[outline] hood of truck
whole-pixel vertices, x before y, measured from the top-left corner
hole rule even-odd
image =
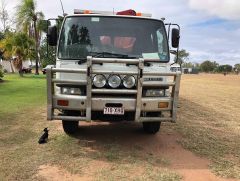
[[[118,63],[103,63],[102,65],[98,64],[94,64],[92,67],[93,70],[99,70],[103,71],[105,70],[110,71],[108,70],[115,71],[137,71],[138,69],[139,68],[135,65],[129,65]],[[87,69],[87,63],[84,63],[79,65],[77,61],[67,60],[63,60],[65,61],[57,61],[56,66],[56,68],[60,68],[77,69]],[[144,66],[144,72],[164,72],[162,73],[168,72],[170,71],[170,67],[168,63],[151,63],[151,65],[149,66]],[[86,80],[86,74],[66,73],[58,73],[57,76],[57,78],[63,79],[80,80]]]

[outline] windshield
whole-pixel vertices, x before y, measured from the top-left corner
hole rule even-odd
[[[107,57],[119,57],[125,58],[130,57],[140,58],[159,59],[164,62],[169,61],[169,52],[167,39],[165,29],[163,22],[155,20],[120,17],[84,16],[80,17],[69,17],[65,20],[60,37],[58,51],[58,58],[71,60],[72,59],[82,59],[88,56]]]

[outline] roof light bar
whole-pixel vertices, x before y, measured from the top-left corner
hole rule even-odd
[[[136,16],[137,13],[133,10],[131,9],[123,11],[121,11],[116,13],[116,15],[125,15]]]
[[[88,10],[74,9],[74,14],[93,14],[108,15],[128,15],[130,14],[126,14],[119,12],[104,11],[92,10]],[[135,16],[150,17],[152,17],[152,14],[144,13],[137,12]],[[122,12],[124,12],[123,10]]]

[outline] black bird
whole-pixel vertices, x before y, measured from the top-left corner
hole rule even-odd
[[[41,136],[38,142],[39,144],[43,144],[47,142],[48,136],[48,130],[49,132],[48,128],[46,128],[42,131],[44,131],[43,135]]]

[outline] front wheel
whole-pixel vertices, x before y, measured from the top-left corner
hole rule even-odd
[[[78,121],[68,121],[62,120],[63,129],[66,134],[73,134],[77,132],[78,128]]]
[[[143,123],[143,128],[146,133],[151,134],[156,134],[160,129],[161,122],[143,122],[142,125]]]

